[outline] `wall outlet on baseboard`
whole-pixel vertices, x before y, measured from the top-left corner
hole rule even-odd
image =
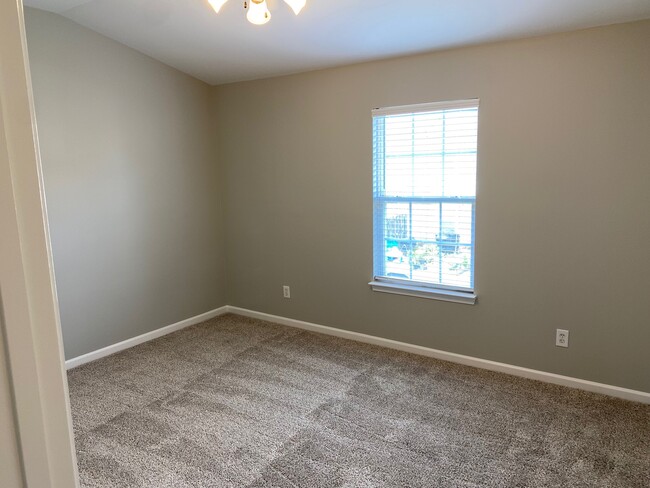
[[[283,296],[286,300],[287,299],[291,298],[290,293],[290,287],[286,285],[284,285],[283,288]]]
[[[569,332],[568,330],[560,329],[556,329],[556,346],[568,348],[569,346]]]

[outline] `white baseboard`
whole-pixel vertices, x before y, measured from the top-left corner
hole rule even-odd
[[[231,313],[302,329],[393,349],[451,362],[526,378],[601,394],[650,405],[650,393],[595,382],[478,358],[429,348],[369,335],[250,310],[232,306],[224,306],[219,308],[179,322],[66,361],[66,369],[70,369],[115,353],[224,314]]]
[[[516,376],[601,394],[646,404],[650,404],[650,393],[575,378],[473,357],[434,349],[364,334],[264,313],[231,306],[227,306],[227,312],[302,329],[384,347],[487,370],[505,373]]]
[[[66,369],[71,369],[87,363],[116,353],[143,343],[163,336],[227,313],[229,309],[228,305],[181,321],[118,343],[65,361],[65,365]]]

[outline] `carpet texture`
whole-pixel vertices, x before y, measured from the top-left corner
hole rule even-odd
[[[228,314],[69,371],[69,386],[82,487],[256,487],[571,487],[650,487],[650,407],[584,392],[462,366]]]

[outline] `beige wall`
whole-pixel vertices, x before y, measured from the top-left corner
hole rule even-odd
[[[71,358],[225,305],[222,263],[224,259],[219,180],[216,163],[209,86],[59,16],[27,8],[26,21],[37,116],[66,356]]]
[[[648,301],[650,222],[650,96],[650,21],[540,38],[461,49],[215,88],[220,163],[225,166],[228,303],[238,306],[449,351],[650,392],[650,316]],[[371,108],[376,107],[480,97],[478,201],[476,235],[476,288],[480,302],[473,306],[375,293],[368,286],[372,271]],[[555,348],[555,328],[570,329],[570,349]],[[292,285],[292,299],[282,299],[282,284]]]

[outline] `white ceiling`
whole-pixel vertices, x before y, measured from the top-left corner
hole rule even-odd
[[[229,0],[217,16],[205,0],[25,0],[26,5],[55,12],[211,84],[216,84],[267,77],[401,55],[498,40],[526,37],[641,19],[650,18],[650,0],[310,0],[297,18],[283,0],[268,0],[273,19],[262,27],[246,22],[242,0]]]

